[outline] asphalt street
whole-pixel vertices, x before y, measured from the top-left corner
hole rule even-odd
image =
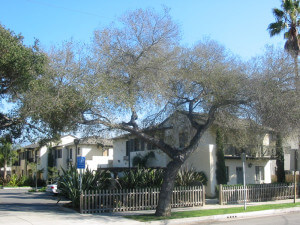
[[[57,198],[50,194],[46,193],[30,193],[26,190],[14,190],[0,189],[0,224],[3,225],[78,225],[119,224],[140,224],[137,222],[126,219],[120,216],[100,215],[82,215],[70,209],[61,206],[64,202],[57,203]]]

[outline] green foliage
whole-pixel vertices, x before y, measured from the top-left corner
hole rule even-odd
[[[8,93],[12,94],[19,93],[27,89],[30,81],[36,76],[42,72],[44,63],[46,59],[44,54],[40,53],[36,42],[33,48],[24,46],[23,42],[23,38],[21,35],[17,35],[13,32],[0,25],[0,72],[1,76],[0,91],[0,95]]]
[[[122,189],[137,188],[146,188],[161,187],[163,179],[164,170],[162,169],[140,168],[132,169],[129,171],[124,172],[124,176],[119,179],[120,184]],[[193,168],[183,167],[178,173],[177,178],[176,176],[175,186],[190,186],[204,184],[202,185],[207,185],[207,178],[203,172],[198,172]]]
[[[23,37],[14,33],[0,24],[0,72],[1,76],[0,85],[0,100],[4,99],[9,102],[16,102],[16,98],[21,99],[24,92],[28,90],[29,83],[43,73],[44,67],[47,60],[46,55],[40,52],[38,48],[38,42],[36,41],[33,47],[28,47],[23,44]],[[9,112],[0,110],[0,133],[9,133],[15,137],[19,137],[22,133],[22,129],[26,126],[25,117],[19,112],[19,108],[23,104],[19,103],[14,105],[14,109]]]
[[[155,159],[155,153],[152,151],[148,152],[145,156],[140,156],[142,155],[138,154],[133,158],[132,162],[133,166],[136,166],[140,168],[144,168],[147,167],[147,163],[149,159]]]
[[[19,183],[19,179],[17,175],[15,174],[11,176],[9,182],[8,181],[7,186],[17,187]]]
[[[6,186],[14,187],[31,186],[31,187],[35,186],[35,182],[34,178],[26,176],[19,176],[15,174],[13,175],[12,175],[5,185]],[[45,181],[38,179],[38,186],[43,186],[45,185]]]
[[[16,152],[14,151],[13,150],[11,141],[6,138],[0,138],[0,167],[8,166],[4,164],[14,160],[16,157]]]
[[[217,159],[216,164],[216,174],[217,184],[227,184],[226,171],[225,161],[224,154],[224,148],[223,137],[220,129],[217,129],[216,132],[216,155]]]
[[[37,191],[39,192],[46,192],[47,187],[45,186],[46,187],[42,187],[42,188]]]
[[[202,185],[200,184],[206,185],[207,183],[207,178],[204,172],[197,172],[193,167],[189,168],[186,166],[180,169],[177,175],[175,183],[175,186],[187,186]]]
[[[63,175],[60,176],[58,182],[58,189],[61,191],[60,194],[65,196],[72,201],[72,207],[75,208],[79,207],[80,199],[80,177],[78,171],[75,167],[71,166],[72,167],[68,170],[63,170]],[[89,190],[97,190],[105,188],[107,188],[109,184],[110,180],[110,173],[108,172],[96,172],[94,175],[91,170],[87,169],[83,174],[82,179],[82,191]]]
[[[129,171],[124,172],[124,176],[119,179],[120,184],[123,189],[136,188],[142,188],[159,187],[161,186],[163,178],[163,171],[164,170],[160,169],[159,169],[137,168],[139,169],[132,169]]]
[[[54,167],[54,162],[53,149],[52,147],[48,147],[48,168],[47,166],[48,174],[48,181],[49,179],[52,184],[53,182],[53,181],[57,179],[58,175],[58,171],[56,167]]]
[[[276,139],[276,164],[277,168],[276,172],[277,178],[277,182],[281,183],[285,183],[286,182],[285,179],[284,162],[284,153],[282,143],[282,138],[280,134],[277,134]]]

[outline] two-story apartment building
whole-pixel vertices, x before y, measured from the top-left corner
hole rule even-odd
[[[68,169],[70,165],[76,166],[77,156],[85,157],[86,168],[88,168],[93,171],[95,171],[99,168],[106,168],[112,166],[113,154],[113,148],[112,141],[94,136],[93,137],[89,137],[78,139],[71,137],[72,141],[68,140],[68,141],[63,140],[52,148],[53,153],[52,154],[54,158],[54,164],[57,169],[61,174],[61,169]]]
[[[36,166],[38,173],[38,178],[46,180],[48,179],[48,169],[50,161],[51,161],[52,166],[56,168],[58,174],[62,174],[62,169],[68,169],[71,165],[76,166],[76,162],[77,156],[81,156],[85,157],[86,168],[93,170],[97,170],[99,168],[104,168],[110,166],[112,163],[113,153],[112,142],[113,141],[97,137],[78,138],[72,135],[61,136],[59,141],[46,143],[48,144],[41,147],[38,143],[29,145],[17,150],[18,157],[12,168],[12,174],[16,174],[20,176],[32,176],[34,170],[31,166]]]
[[[143,156],[151,151],[155,153],[155,158],[151,158],[148,162],[148,167],[166,167],[170,159],[165,153],[158,149],[131,135],[124,135],[113,139],[114,152],[113,167],[132,167],[133,160],[136,155]],[[246,149],[247,158],[246,161],[246,183],[250,184],[263,183],[271,183],[271,177],[273,166],[272,161],[274,161],[275,153],[274,142],[271,138],[270,134],[266,133],[261,139],[261,143],[259,143]],[[185,166],[192,167],[198,171],[203,171],[206,175],[208,179],[207,189],[207,195],[215,196],[215,186],[217,185],[216,176],[216,130],[212,128],[206,131],[199,142],[197,150],[185,161]],[[177,114],[170,117],[161,124],[155,134],[171,145],[175,146],[179,149],[184,147],[191,138],[191,126],[187,118],[181,114]],[[227,145],[225,149],[225,163],[227,171],[227,176],[228,184],[240,184],[243,180],[243,173],[241,156],[241,152],[234,148],[230,147],[232,145]]]

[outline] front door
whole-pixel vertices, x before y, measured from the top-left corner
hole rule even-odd
[[[237,184],[243,184],[243,171],[242,167],[236,167],[237,180]]]

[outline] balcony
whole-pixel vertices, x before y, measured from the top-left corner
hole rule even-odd
[[[224,153],[225,157],[234,158],[239,158],[243,152],[244,150],[248,158],[268,158],[275,159],[276,155],[276,147],[274,146],[262,146],[264,145],[256,146],[249,146],[243,149],[234,147],[234,146],[227,144],[228,145],[224,145]]]

